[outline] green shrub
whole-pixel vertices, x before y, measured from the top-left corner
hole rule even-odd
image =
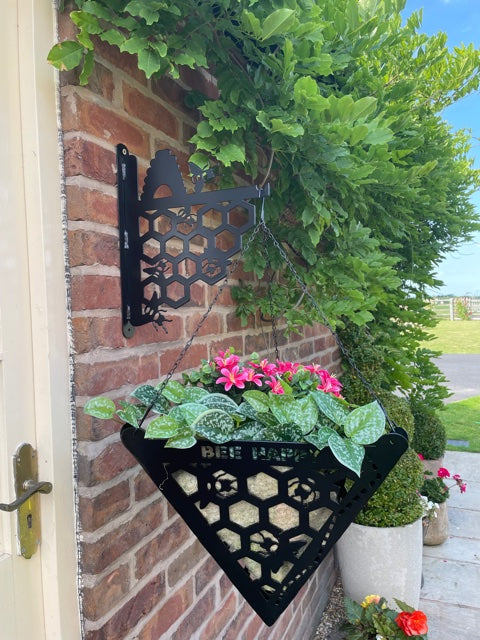
[[[433,476],[432,472],[425,471],[425,478],[422,486],[420,492],[431,501],[439,504],[446,501],[450,496],[448,488],[443,479],[437,476]]]
[[[421,517],[423,513],[418,494],[424,479],[423,467],[416,453],[410,447],[396,464],[382,484],[356,518],[355,522],[368,526],[384,527],[403,526],[411,523]],[[388,392],[380,392],[379,397],[388,415],[397,425],[405,430],[412,440],[414,433],[414,420],[407,401]]]
[[[412,443],[412,448],[426,459],[431,460],[441,458],[445,452],[447,440],[447,436],[445,427],[443,423],[436,413],[421,406],[415,406],[412,411],[415,423],[415,431]]]

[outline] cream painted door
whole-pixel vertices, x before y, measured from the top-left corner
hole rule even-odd
[[[55,15],[52,0],[2,0],[0,16],[0,58],[2,62],[0,113],[0,503],[10,502],[15,498],[12,457],[20,443],[28,442],[38,451],[39,479],[53,482],[53,493],[39,496],[42,536],[38,551],[28,560],[19,555],[15,513],[0,512],[0,639],[5,640],[80,640],[78,599],[71,425],[66,294],[56,107],[56,75],[46,62],[47,52],[55,40]]]

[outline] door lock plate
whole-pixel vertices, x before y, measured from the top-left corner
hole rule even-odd
[[[39,502],[40,498],[37,492],[19,506],[17,510],[17,523],[18,553],[28,560],[36,551],[40,543],[41,537],[41,527]],[[19,446],[14,456],[14,467],[15,489],[17,498],[21,497],[32,483],[38,482],[38,462],[36,450],[29,444],[25,443]]]

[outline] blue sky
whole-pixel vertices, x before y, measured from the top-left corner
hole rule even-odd
[[[421,31],[432,34],[442,31],[447,34],[449,49],[462,43],[468,44],[472,42],[476,48],[480,48],[480,0],[407,0],[403,15],[408,15],[421,8],[423,9],[423,21]],[[448,256],[439,266],[438,277],[446,283],[435,294],[475,295],[480,296],[480,233],[473,242],[464,245],[455,253]],[[476,91],[444,111],[443,117],[456,129],[465,128],[471,130],[473,138],[471,154],[475,161],[475,167],[480,169],[480,92]],[[471,199],[480,210],[480,192],[477,192]]]

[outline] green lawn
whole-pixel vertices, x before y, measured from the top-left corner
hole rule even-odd
[[[453,354],[480,353],[480,321],[473,320],[469,321],[457,321],[443,320],[433,329],[429,329],[429,332],[435,335],[435,339],[424,343],[423,346],[447,354]]]
[[[470,442],[468,447],[447,445],[447,449],[452,450],[476,452],[480,452],[480,395],[464,400],[447,404],[445,410],[440,412],[440,418],[446,427],[448,440],[462,440]]]

